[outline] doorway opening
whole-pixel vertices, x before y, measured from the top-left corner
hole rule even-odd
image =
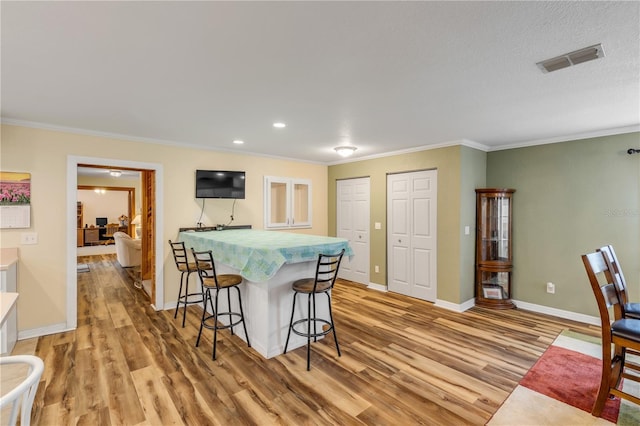
[[[67,289],[66,329],[73,329],[77,328],[77,245],[78,241],[77,212],[78,167],[111,168],[140,172],[140,204],[142,251],[141,280],[149,286],[146,290],[149,294],[152,307],[156,310],[164,310],[163,265],[163,245],[160,237],[163,221],[163,199],[161,194],[163,171],[161,164],[102,158],[69,156],[67,160]]]

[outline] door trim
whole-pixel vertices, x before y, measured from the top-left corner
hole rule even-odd
[[[78,165],[85,164],[104,166],[123,167],[133,169],[139,169],[154,170],[156,180],[155,195],[156,209],[155,248],[155,278],[156,294],[155,301],[152,300],[152,307],[156,310],[164,310],[164,288],[163,271],[164,247],[161,230],[163,229],[163,196],[161,188],[163,188],[163,165],[158,163],[149,163],[124,160],[93,157],[85,157],[69,155],[67,159],[67,212],[66,216],[67,260],[66,329],[71,330],[77,328],[77,238],[76,231],[77,169]]]

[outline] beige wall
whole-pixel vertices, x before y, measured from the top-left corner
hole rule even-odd
[[[202,203],[194,198],[194,178],[196,169],[214,169],[218,168],[247,171],[246,200],[237,200],[234,224],[249,224],[258,229],[263,229],[263,176],[301,177],[312,180],[313,213],[313,228],[296,232],[327,235],[327,167],[322,165],[154,144],[136,142],[8,125],[2,125],[0,168],[4,171],[23,171],[31,173],[32,212],[31,228],[27,230],[7,229],[0,231],[1,247],[19,247],[20,256],[18,289],[20,296],[18,303],[19,331],[31,330],[65,323],[67,278],[66,263],[68,254],[66,244],[68,233],[75,235],[75,228],[67,229],[66,177],[68,156],[103,158],[161,164],[164,176],[162,195],[164,199],[164,227],[157,230],[157,237],[162,241],[177,237],[179,226],[193,226],[200,215]],[[205,207],[205,224],[227,223],[231,212],[232,200],[207,200]],[[165,243],[164,262],[165,302],[175,301],[179,277]],[[20,234],[25,231],[38,233],[39,241],[37,245],[20,245]]]
[[[105,193],[97,193],[93,190],[78,190],[77,198],[78,202],[82,202],[83,210],[83,221],[82,226],[96,226],[96,217],[106,217],[109,223],[119,223],[119,217],[124,214],[126,216],[128,213],[128,192],[124,191],[105,191]]]
[[[115,177],[107,176],[103,177],[89,176],[78,176],[77,184],[79,185],[109,187],[119,187],[134,188],[135,192],[135,201],[134,212],[138,214],[140,213],[142,203],[141,200],[141,179],[121,176],[122,177]],[[129,219],[133,221],[133,218]]]
[[[337,165],[329,167],[328,205],[329,209],[329,234],[336,235],[336,180],[369,176],[371,180],[371,244],[370,279],[372,283],[387,285],[386,250],[386,174],[429,169],[438,169],[437,245],[437,299],[459,304],[473,298],[473,265],[461,265],[463,261],[468,262],[469,253],[473,253],[475,240],[473,235],[463,236],[464,225],[469,224],[473,230],[475,214],[475,194],[473,190],[475,183],[483,181],[485,154],[474,149],[461,146],[454,146],[435,149]],[[465,173],[471,180],[462,184],[462,164],[472,170]],[[379,222],[383,224],[381,231],[373,228],[374,222]],[[380,265],[380,272],[375,274],[374,265]]]
[[[640,155],[627,155],[627,149],[640,146],[640,133],[625,134],[493,152],[488,154],[487,171],[487,185],[515,188],[514,201],[514,252],[513,295],[515,299],[531,303],[594,316],[598,315],[594,297],[588,282],[580,256],[607,244],[613,244],[619,257],[628,282],[631,300],[640,300],[640,164]],[[546,284],[549,280],[556,284],[556,294],[546,294]]]

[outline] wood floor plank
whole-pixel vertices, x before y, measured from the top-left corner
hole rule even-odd
[[[179,425],[183,424],[181,417],[163,383],[155,367],[149,366],[135,370],[131,373],[133,381],[139,396],[140,402],[145,414],[145,419],[149,424],[158,425]]]
[[[338,358],[332,334],[312,344],[311,371],[306,372],[306,346],[267,360],[227,330],[218,334],[218,360],[211,360],[212,332],[204,331],[199,347],[195,347],[202,308],[193,304],[187,309],[186,324],[182,328],[182,309],[174,320],[174,310],[154,312],[146,294],[134,286],[135,272],[120,267],[112,254],[79,258],[90,270],[78,274],[78,328],[74,331],[38,338],[35,351],[45,362],[45,370],[34,404],[33,425],[64,425],[68,424],[121,425],[209,424],[216,425],[396,425],[400,424],[451,425],[484,425],[529,369],[563,329],[599,336],[598,327],[516,309],[501,311],[475,307],[463,313],[452,312],[423,301],[396,294],[370,290],[365,286],[340,280],[332,292],[333,310],[342,356]]]

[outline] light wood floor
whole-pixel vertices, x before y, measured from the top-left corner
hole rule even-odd
[[[90,272],[78,273],[78,330],[39,338],[35,353],[45,360],[45,370],[34,405],[33,420],[35,425],[101,424],[152,425],[184,424],[199,425],[341,424],[396,425],[420,424],[437,425],[485,424],[561,330],[567,328],[598,336],[598,328],[519,310],[497,311],[475,308],[460,314],[435,307],[431,304],[391,293],[378,292],[350,282],[339,282],[333,292],[333,308],[343,357],[338,358],[331,337],[313,344],[311,372],[306,371],[305,347],[267,361],[226,330],[219,334],[217,362],[211,359],[212,331],[205,332],[199,348],[194,347],[201,311],[196,305],[189,307],[186,328],[181,328],[172,311],[154,312],[142,291],[134,288],[132,277],[116,263],[114,254],[82,257],[79,262],[90,264]]]

